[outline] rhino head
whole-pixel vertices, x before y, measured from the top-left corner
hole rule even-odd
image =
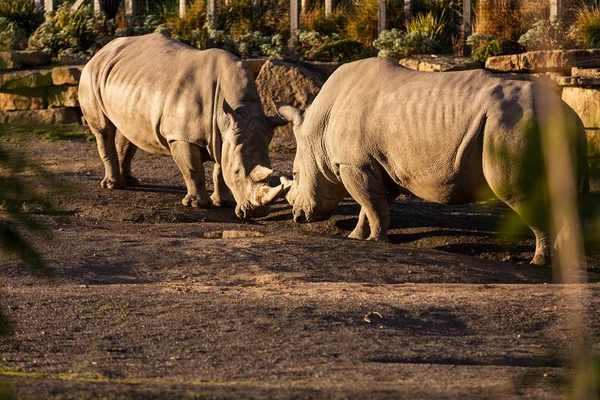
[[[283,184],[273,187],[268,186],[269,177],[273,173],[269,156],[269,145],[273,135],[273,128],[287,122],[278,117],[251,116],[245,107],[240,107],[234,110],[224,101],[223,112],[218,121],[222,137],[221,167],[223,172],[223,179],[233,195],[237,205],[235,211],[236,215],[242,219],[267,215],[269,211],[268,205],[284,192]]]
[[[322,142],[322,127],[312,127],[310,123],[305,123],[305,115],[303,111],[282,103],[277,103],[277,110],[279,115],[288,122],[292,122],[294,134],[297,144],[296,154],[293,166],[293,181],[282,176],[281,181],[287,193],[285,198],[293,208],[294,221],[301,223],[328,219],[333,213],[336,207],[346,194],[346,190],[333,172],[328,162],[328,156]]]

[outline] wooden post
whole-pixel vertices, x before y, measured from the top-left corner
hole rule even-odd
[[[471,56],[471,49],[467,46],[466,41],[467,37],[471,35],[471,0],[463,0],[463,41],[464,45],[463,50],[463,56]]]
[[[128,15],[134,15],[135,13],[135,0],[125,0],[125,14]]]
[[[298,0],[290,0],[290,31],[291,37],[295,37],[295,32],[299,29],[300,21],[299,4]]]
[[[207,12],[208,22],[211,27],[215,27],[217,22],[217,5],[216,0],[208,0],[207,3]]]
[[[43,0],[44,2],[44,11],[46,12],[51,11],[55,11],[56,7],[56,1],[54,0]]]
[[[386,0],[378,0],[378,33],[380,33],[384,30],[386,29]]]
[[[325,17],[327,18],[332,16],[332,0],[325,0]]]
[[[44,9],[44,1],[42,0],[34,0],[35,7],[39,10],[43,11]]]
[[[184,17],[186,12],[186,8],[187,4],[186,5],[186,0],[179,0],[179,15],[182,19]]]
[[[404,18],[405,22],[409,22],[412,17],[412,0],[404,0]]]
[[[103,8],[102,0],[93,0],[93,5],[95,14],[96,13],[101,13],[104,11]]]
[[[550,0],[550,18],[552,19],[553,17],[559,19],[559,21],[562,15],[562,1],[560,0]]]

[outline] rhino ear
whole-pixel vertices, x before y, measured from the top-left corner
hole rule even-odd
[[[240,131],[246,128],[246,119],[247,110],[243,107],[239,107],[234,110],[229,104],[226,100],[223,100],[223,114],[221,120],[224,121],[224,117],[228,119],[234,131]]]
[[[275,103],[277,110],[278,115],[289,122],[293,122],[294,126],[298,126],[298,125],[302,124],[304,111],[298,109],[289,105],[282,103]]]
[[[266,181],[273,172],[273,170],[269,168],[265,167],[261,165],[257,165],[252,171],[250,174],[251,179],[255,181],[255,182],[259,182]]]

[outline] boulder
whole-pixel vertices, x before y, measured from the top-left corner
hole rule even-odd
[[[16,93],[4,93],[0,92],[0,110],[11,110],[9,111],[18,110],[42,109],[47,107],[46,92],[42,87],[37,89],[30,89],[26,91],[27,92],[22,94]]]
[[[466,57],[456,57],[439,55],[420,55],[402,59],[398,62],[406,68],[420,71],[433,72],[458,71],[465,70],[478,69],[483,68],[482,63]]]
[[[486,60],[485,69],[496,72],[539,72],[554,71],[569,74],[573,67],[600,67],[600,49],[592,49],[590,50],[558,50],[536,51],[513,55],[491,57]]]
[[[86,54],[64,54],[66,55],[61,55],[59,58],[59,63],[65,65],[85,65],[91,58],[91,56]]]
[[[77,66],[73,66],[57,67],[52,70],[52,81],[53,85],[57,86],[66,85],[78,85],[83,67],[79,65]]]
[[[562,98],[569,106],[575,110],[581,119],[584,125],[588,139],[588,155],[600,154],[600,88],[565,87],[562,93]]]
[[[52,69],[48,69],[44,70],[25,70],[21,71],[7,72],[0,74],[0,91],[16,91],[27,88],[33,88],[51,86],[52,84]]]
[[[51,59],[50,54],[38,51],[0,51],[0,70],[7,69],[18,69],[24,66],[29,66],[46,65],[50,63]]]
[[[571,76],[574,77],[578,77],[593,78],[600,79],[600,68],[587,68],[573,67],[571,70]]]
[[[52,108],[57,107],[79,107],[78,96],[78,86],[54,86],[49,88],[48,89],[48,107]]]
[[[295,63],[288,60],[276,59],[270,59],[265,62],[256,80],[257,87],[267,115],[273,115],[276,113],[275,102],[284,102],[301,109],[305,109],[311,104],[323,85],[321,78],[315,73],[310,71],[299,63]],[[293,132],[291,124],[276,129],[276,135],[293,140]]]
[[[17,111],[0,111],[0,122],[16,124],[56,124],[77,123],[81,123],[81,111],[77,108],[55,108],[53,109],[27,110]]]

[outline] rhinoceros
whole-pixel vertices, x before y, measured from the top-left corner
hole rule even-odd
[[[101,183],[103,188],[116,189],[138,185],[139,181],[131,175],[131,161],[138,147],[153,154],[172,155],[184,178],[188,193],[182,201],[185,206],[201,207],[232,205],[236,201],[236,214],[240,219],[265,213],[266,206],[282,193],[283,186],[271,187],[266,183],[271,173],[268,147],[272,138],[274,126],[287,122],[276,116],[266,117],[253,78],[247,67],[234,55],[220,49],[198,50],[161,34],[156,33],[138,37],[127,37],[115,39],[97,53],[83,69],[79,87],[79,99],[84,118],[97,139],[98,150],[105,167],[105,176]],[[214,162],[214,191],[210,199],[206,190],[203,163],[210,160]]]
[[[293,207],[294,221],[309,222],[328,218],[342,199],[349,193],[361,207],[358,223],[349,238],[386,241],[390,217],[389,205],[404,190],[428,201],[450,204],[467,203],[495,196],[514,209],[536,235],[536,249],[532,264],[547,264],[550,259],[549,226],[544,210],[548,203],[541,140],[540,117],[552,107],[564,116],[565,134],[576,158],[574,169],[578,175],[578,185],[587,186],[587,142],[581,119],[558,96],[540,84],[491,74],[483,70],[437,73],[411,71],[390,60],[375,58],[346,64],[334,72],[306,112],[284,104],[278,104],[278,113],[293,124],[297,145],[292,181],[282,178],[288,192],[286,197]]]

